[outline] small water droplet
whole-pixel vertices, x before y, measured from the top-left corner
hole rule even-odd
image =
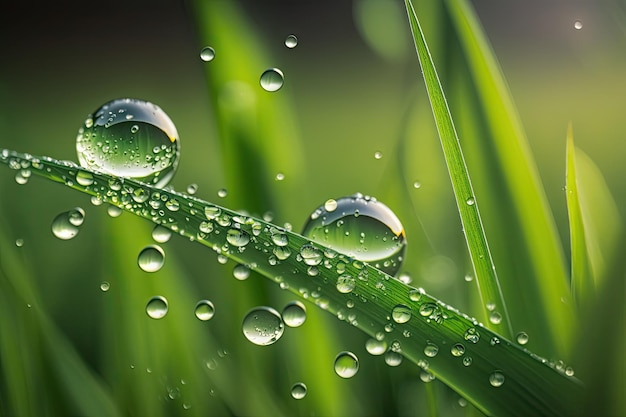
[[[467,197],[466,204],[470,206],[471,206],[475,204],[475,198],[473,197],[469,197],[468,199]]]
[[[22,247],[24,244],[24,240],[21,238],[19,238],[15,240],[15,245],[18,247]]]
[[[502,318],[501,314],[495,311],[493,312],[491,312],[489,316],[489,321],[493,324],[499,324],[502,322]]]
[[[245,280],[249,277],[250,273],[250,271],[249,267],[243,264],[237,264],[233,269],[233,275],[236,279],[241,281]]]
[[[188,185],[186,190],[189,195],[195,195],[198,189],[198,185],[194,183]]]
[[[276,174],[275,179],[278,181],[283,181],[285,179],[285,175],[282,173],[280,172]]]
[[[292,34],[291,34],[287,36],[285,40],[285,46],[290,49],[292,49],[296,47],[298,43],[298,40],[296,36]]]
[[[525,345],[528,343],[529,339],[529,338],[528,334],[522,331],[523,332],[519,332],[516,336],[517,343],[521,345]]]
[[[238,247],[242,247],[247,245],[250,241],[250,235],[246,232],[240,229],[236,229],[232,228],[227,233],[226,240],[232,245]]]
[[[473,361],[472,357],[468,356],[464,356],[462,360],[463,365],[467,367],[471,365]]]
[[[293,385],[291,389],[291,395],[294,399],[299,400],[305,397],[307,392],[307,388],[305,384],[300,382],[298,382]]]
[[[451,349],[451,354],[456,357],[458,357],[462,356],[465,352],[465,348],[463,344],[458,343],[454,345],[453,345]]]
[[[458,400],[458,402],[459,406],[463,408],[467,406],[468,405],[468,401],[464,398],[460,397]]]
[[[298,301],[295,301],[288,304],[283,308],[282,315],[283,320],[286,325],[290,327],[298,327],[302,325],[306,320],[306,310],[305,305]]]
[[[500,371],[494,371],[489,377],[489,383],[494,387],[499,387],[503,385],[505,381],[505,379],[504,374]]]
[[[393,308],[392,313],[392,318],[395,322],[400,324],[408,322],[410,320],[412,312],[411,313],[411,308],[405,305],[399,304]]]
[[[325,202],[324,207],[324,209],[328,212],[332,212],[336,210],[337,208],[337,201],[333,199],[329,199]]]
[[[465,279],[466,282],[471,282],[473,280],[473,276],[470,274],[466,274],[464,279]]]
[[[374,158],[378,160],[380,160],[381,159],[383,155],[382,152],[378,151],[377,150],[374,154]]]
[[[109,291],[110,287],[110,283],[106,281],[103,281],[100,285],[100,287],[101,291],[105,292]]]
[[[435,378],[435,376],[431,373],[425,370],[421,370],[423,371],[420,371],[420,380],[425,383],[427,383],[432,382]]]
[[[161,269],[164,263],[165,258],[165,254],[163,250],[160,246],[156,245],[148,245],[139,253],[137,261],[139,266],[143,271],[150,272],[155,272]]]
[[[574,28],[577,30],[579,30],[583,28],[583,24],[581,20],[576,20],[574,23]]]
[[[343,274],[337,278],[336,289],[341,293],[347,294],[352,292],[356,286],[356,281],[354,277],[348,274]]]
[[[413,188],[417,189],[421,188],[421,183],[417,181],[416,180],[413,184]]]
[[[570,376],[574,376],[575,373],[573,368],[571,367],[566,367],[565,372],[566,375],[572,377]]]
[[[387,344],[384,340],[380,340],[373,338],[371,338],[366,341],[365,347],[367,352],[372,355],[380,355],[384,354],[387,350]]]
[[[155,226],[152,231],[152,238],[155,242],[160,243],[164,243],[168,241],[171,237],[172,233],[171,230],[161,225],[155,225]]]
[[[94,181],[93,175],[89,172],[80,170],[76,174],[76,181],[79,185],[86,186],[93,185]]]
[[[146,312],[148,316],[154,319],[161,319],[167,314],[168,310],[168,303],[165,297],[161,296],[153,296],[148,302],[146,306]]]
[[[278,90],[283,86],[284,82],[284,75],[280,69],[276,68],[269,68],[263,72],[260,78],[260,84],[263,89],[269,92],[274,92]]]
[[[403,355],[401,353],[393,351],[394,350],[388,350],[385,354],[384,359],[385,363],[389,366],[393,367],[398,366],[402,363],[403,359]]]
[[[80,229],[79,228],[84,221],[85,213],[83,209],[79,207],[74,208],[74,209],[61,213],[54,218],[51,227],[54,236],[62,240],[68,240],[74,238],[78,233]]]
[[[357,357],[354,353],[347,351],[343,351],[338,354],[335,359],[334,363],[334,367],[335,373],[339,376],[343,378],[350,378],[354,376],[358,371],[359,367],[359,361]]]
[[[282,335],[284,331],[284,323],[279,313],[271,307],[262,306],[251,309],[243,319],[242,328],[244,335],[249,341],[257,345],[264,346],[275,343]]]
[[[476,329],[472,327],[472,328],[467,329],[464,334],[464,338],[465,340],[475,344],[479,341],[480,337],[480,335]]]
[[[211,301],[207,300],[200,300],[196,305],[194,311],[195,315],[199,320],[204,321],[208,321],[213,317],[215,313],[215,309],[214,305]]]
[[[215,51],[212,47],[208,46],[207,46],[202,49],[200,53],[200,57],[204,62],[208,62],[212,61],[215,57]]]
[[[435,357],[438,353],[438,346],[434,344],[429,342],[425,347],[424,350],[424,354],[429,357]]]
[[[218,190],[217,195],[221,198],[225,198],[228,194],[227,190],[225,188],[221,188],[223,189]]]
[[[310,266],[314,266],[318,265],[322,262],[323,258],[323,254],[320,250],[309,244],[306,244],[301,247],[300,254],[304,263]]]
[[[109,205],[107,208],[107,214],[111,217],[113,218],[118,217],[122,214],[123,210],[122,209],[118,207],[113,205]]]

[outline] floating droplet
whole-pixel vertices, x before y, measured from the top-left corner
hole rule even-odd
[[[464,339],[472,343],[476,343],[480,340],[480,335],[476,329],[472,327],[472,328],[467,329],[464,334]]]
[[[278,181],[283,181],[285,177],[286,176],[282,173],[280,172],[276,174],[275,179]]]
[[[238,247],[242,247],[247,245],[250,241],[250,235],[246,232],[240,229],[230,229],[227,233],[226,240],[232,245]]]
[[[277,68],[270,68],[263,72],[260,78],[260,84],[263,89],[269,92],[274,92],[278,90],[283,86],[284,82],[284,76],[281,70]]]
[[[502,322],[502,318],[501,314],[495,311],[493,312],[491,312],[489,316],[489,321],[493,324],[499,324]]]
[[[164,243],[168,241],[171,237],[171,230],[161,225],[155,225],[155,226],[152,231],[152,237],[155,242],[160,243]]]
[[[395,322],[400,324],[408,322],[410,320],[412,312],[411,313],[411,308],[405,305],[399,304],[393,308],[392,313],[392,318]]]
[[[282,312],[282,317],[286,325],[290,327],[298,327],[302,325],[306,320],[306,310],[305,305],[298,301],[295,301],[290,303],[285,306]]]
[[[466,200],[466,204],[470,206],[474,205],[475,204],[475,200],[474,197],[470,197]]]
[[[343,351],[338,354],[335,359],[334,364],[334,369],[337,375],[343,378],[350,378],[354,376],[358,371],[359,367],[359,361],[357,357],[354,353],[347,351]]]
[[[248,312],[243,321],[242,325],[242,329],[245,336],[249,341],[257,345],[264,346],[275,343],[282,335],[284,331],[284,323],[279,313],[271,307],[262,306],[255,308]]]
[[[200,57],[204,62],[208,62],[212,61],[215,57],[215,51],[212,47],[208,46],[207,46],[202,49],[200,53]]]
[[[387,349],[387,344],[384,340],[380,340],[373,338],[369,338],[366,342],[365,346],[368,353],[372,355],[381,355],[385,353]]]
[[[58,238],[64,240],[68,240],[74,238],[78,233],[80,229],[79,228],[84,221],[85,213],[83,209],[79,207],[74,208],[74,209],[61,213],[54,218],[51,226],[53,234]]]
[[[451,349],[451,354],[456,357],[462,356],[465,352],[465,348],[463,344],[458,343],[454,345],[453,345]]]
[[[225,198],[228,194],[227,190],[225,188],[221,188],[223,189],[218,190],[217,195],[221,198]]]
[[[406,245],[405,233],[401,223],[393,212],[386,206],[375,199],[359,194],[336,199],[334,203],[328,204],[328,200],[323,206],[316,209],[308,219],[302,234],[317,242],[362,261],[372,264],[393,276],[401,266]],[[334,210],[329,211],[327,205]]]
[[[79,161],[82,167],[122,177],[128,177],[160,187],[165,186],[174,175],[179,159],[179,139],[175,126],[165,112],[155,104],[140,100],[126,98],[114,100],[104,104],[88,117],[84,124],[79,130],[76,141],[76,147]]]
[[[516,336],[517,343],[521,345],[526,345],[528,342],[529,341],[529,337],[527,333],[523,332],[519,332]]]
[[[24,240],[21,238],[19,238],[15,240],[15,245],[18,247],[22,247],[24,244]]]
[[[148,245],[139,253],[137,262],[141,269],[147,272],[155,272],[161,269],[164,263],[165,258],[165,254],[161,247],[157,245]]]
[[[194,183],[193,184],[189,184],[187,187],[187,192],[189,195],[193,195],[197,192],[198,188],[198,185]]]
[[[489,377],[489,383],[494,387],[499,387],[503,385],[505,381],[505,377],[501,371],[494,371]]]
[[[123,210],[122,209],[118,207],[113,205],[109,205],[107,208],[107,214],[111,217],[116,218],[114,217],[118,217],[122,214]]]
[[[290,49],[292,49],[296,47],[298,43],[298,40],[296,36],[292,34],[291,34],[287,36],[285,40],[285,46]]]
[[[294,384],[291,389],[291,396],[295,399],[299,400],[305,397],[307,392],[307,388],[305,384],[300,382],[299,382],[295,384]]]
[[[167,314],[168,310],[168,303],[165,297],[159,296],[153,296],[148,302],[146,306],[146,312],[148,316],[154,319],[161,319]]]
[[[377,150],[374,154],[375,159],[379,160],[380,159],[381,159],[383,155],[382,152],[378,151]]]
[[[432,343],[427,343],[427,344],[424,349],[424,354],[429,357],[435,357],[438,353],[438,346]]]
[[[106,281],[105,281],[101,283],[100,287],[101,291],[105,292],[109,291],[110,287],[110,283]]]
[[[583,28],[583,24],[581,20],[576,20],[574,23],[574,28],[577,30],[579,30]]]
[[[214,316],[215,312],[215,308],[212,302],[208,300],[200,300],[196,305],[194,311],[195,315],[199,320],[204,321],[208,321]]]
[[[394,350],[388,350],[385,354],[384,359],[386,364],[393,367],[398,366],[403,362],[403,356],[401,353],[393,351]]]
[[[233,269],[233,275],[236,279],[241,281],[246,280],[249,276],[250,275],[250,271],[249,267],[243,264],[237,264]]]

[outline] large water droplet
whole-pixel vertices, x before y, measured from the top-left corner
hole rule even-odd
[[[148,316],[154,319],[161,319],[167,314],[168,310],[168,303],[165,297],[159,296],[153,296],[148,302],[146,306],[146,312]]]
[[[462,356],[465,352],[465,348],[463,344],[458,343],[454,345],[453,345],[451,349],[451,354],[456,357]]]
[[[246,232],[240,229],[230,229],[227,233],[226,240],[232,245],[238,247],[242,247],[248,244],[250,240],[250,235]]]
[[[164,243],[168,241],[171,237],[171,230],[161,225],[155,225],[155,226],[152,231],[152,237],[155,242],[160,243]]]
[[[336,287],[339,292],[346,294],[352,292],[356,286],[356,281],[354,277],[348,274],[345,274],[338,277],[337,280]]]
[[[529,337],[527,333],[523,332],[519,332],[516,336],[516,341],[517,339],[518,344],[523,345],[527,344],[529,340]]]
[[[285,46],[288,48],[292,49],[296,47],[298,43],[298,40],[296,36],[292,34],[291,34],[287,36],[285,40]]]
[[[208,300],[200,300],[196,305],[194,311],[195,315],[199,320],[204,321],[208,321],[214,316],[215,312],[215,308],[212,302]]]
[[[74,238],[78,233],[80,229],[79,228],[84,221],[85,213],[83,209],[80,206],[66,212],[61,213],[54,218],[51,227],[54,236],[63,240],[68,240]]]
[[[164,263],[165,258],[165,254],[161,247],[157,245],[148,245],[139,253],[137,262],[141,269],[147,272],[155,272],[161,269]]]
[[[76,147],[79,161],[82,167],[119,176],[132,178],[161,187],[167,184],[174,175],[179,159],[179,140],[177,131],[172,121],[162,109],[156,105],[142,100],[125,98],[114,100],[104,104],[85,120],[84,124],[79,130],[76,141]]]
[[[402,225],[394,213],[386,206],[373,198],[356,194],[354,195],[337,199],[329,206],[328,201],[322,206],[316,209],[305,224],[302,234],[311,239],[362,261],[370,263],[393,276],[401,266],[406,245],[405,233]]]
[[[438,346],[434,344],[429,342],[425,347],[424,350],[424,354],[429,357],[435,357],[438,353]]]
[[[284,323],[279,313],[271,307],[262,306],[255,308],[248,312],[243,321],[242,325],[242,329],[245,336],[249,341],[257,345],[263,346],[275,343],[282,335],[284,331]]]
[[[202,49],[200,53],[200,57],[203,61],[208,62],[212,61],[215,57],[215,51],[212,47],[208,46],[207,46]]]
[[[299,400],[305,397],[307,392],[307,388],[305,384],[300,382],[299,382],[295,384],[294,384],[291,389],[291,396],[295,399]]]
[[[334,364],[334,369],[337,375],[343,378],[350,378],[354,376],[358,371],[359,367],[359,361],[357,357],[354,353],[347,351],[343,351],[338,354],[335,359]]]
[[[295,301],[290,303],[285,306],[282,312],[282,317],[286,325],[290,327],[299,327],[305,322],[306,318],[306,310],[305,305],[298,301]]]
[[[250,268],[247,266],[243,264],[237,264],[233,269],[233,276],[238,280],[242,281],[247,279],[250,275]]]
[[[494,371],[489,377],[489,383],[494,387],[499,387],[503,385],[505,381],[505,377],[501,371]]]
[[[274,92],[278,90],[283,86],[284,82],[284,76],[281,70],[277,68],[270,68],[263,72],[260,78],[260,84],[263,89],[269,92]]]
[[[385,353],[387,349],[387,343],[383,340],[379,340],[375,338],[371,338],[366,341],[365,347],[368,353],[372,355],[381,355]]]
[[[394,307],[392,311],[392,318],[395,322],[400,324],[405,323],[409,321],[412,313],[410,307],[400,304]]]

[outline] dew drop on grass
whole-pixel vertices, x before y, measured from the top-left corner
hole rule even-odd
[[[421,188],[421,183],[419,181],[415,181],[413,184],[413,188],[417,189]]]
[[[435,357],[438,353],[439,349],[438,346],[432,343],[427,343],[427,344],[424,349],[424,354],[428,357]]]
[[[523,332],[519,332],[516,336],[516,340],[518,344],[522,345],[526,345],[528,343],[529,339],[529,337],[527,333]]]
[[[298,327],[302,325],[306,320],[306,309],[303,303],[299,301],[293,301],[288,304],[283,308],[282,315],[285,324],[290,327]]]
[[[215,51],[212,47],[208,46],[207,46],[202,49],[200,53],[200,57],[204,62],[208,62],[212,61],[215,57]]]
[[[215,309],[214,305],[211,301],[207,300],[199,300],[196,305],[194,311],[196,318],[202,321],[207,321],[211,319],[215,313]]]
[[[401,353],[393,351],[394,350],[388,350],[385,354],[384,359],[385,363],[389,366],[393,367],[398,366],[402,363],[403,359],[403,355]]]
[[[366,341],[365,345],[366,351],[370,354],[375,356],[384,354],[387,350],[387,343],[383,340],[379,340],[375,338],[371,338]]]
[[[382,159],[383,154],[381,153],[383,152],[377,151],[374,154],[374,158],[378,160]]]
[[[292,34],[291,34],[287,36],[285,40],[285,46],[290,49],[292,49],[296,47],[298,43],[298,40],[296,36]]]
[[[171,237],[172,234],[170,229],[167,228],[161,225],[155,225],[155,226],[152,231],[152,238],[155,242],[160,243],[164,243],[168,241]]]
[[[284,323],[279,313],[273,308],[265,306],[261,306],[250,310],[244,318],[242,325],[242,330],[245,337],[251,342],[257,345],[264,346],[275,343],[283,334],[284,330]]]
[[[405,305],[399,304],[392,309],[392,318],[395,322],[400,324],[405,323],[409,321],[412,313],[410,307]]]
[[[228,194],[228,193],[227,189],[223,188],[219,190],[218,189],[217,196],[221,198],[225,198]]]
[[[105,292],[109,291],[110,287],[110,283],[106,281],[105,281],[101,283],[100,286],[101,291]]]
[[[122,214],[123,210],[122,209],[118,207],[113,205],[109,205],[107,208],[107,214],[111,217],[113,218],[118,217]]]
[[[265,70],[260,77],[260,84],[263,89],[269,92],[274,92],[278,90],[283,86],[284,82],[284,76],[281,70],[277,68],[270,68]]]
[[[51,227],[54,236],[62,240],[68,240],[74,238],[78,233],[80,229],[79,228],[84,221],[85,213],[83,209],[79,207],[76,207],[71,210],[58,214],[53,220]]]
[[[471,365],[473,361],[472,357],[468,356],[464,356],[462,360],[463,365],[467,367]]]
[[[275,179],[278,181],[283,181],[285,179],[285,175],[281,172],[280,172],[276,174]]]
[[[354,353],[347,351],[343,351],[338,354],[335,359],[334,363],[334,367],[335,373],[339,376],[343,378],[350,378],[354,376],[358,371],[359,367],[359,361],[357,357]]]
[[[583,24],[581,20],[576,20],[574,23],[574,28],[577,30],[579,30],[583,28]]]
[[[342,274],[337,279],[336,286],[337,290],[341,293],[347,294],[352,292],[356,286],[356,281],[354,277],[348,274]]]
[[[250,241],[250,235],[246,232],[244,230],[232,228],[227,233],[226,240],[232,245],[236,247],[242,247],[247,245]]]
[[[83,186],[88,186],[93,184],[94,180],[93,176],[90,172],[82,171],[78,171],[75,178],[77,183]]]
[[[146,272],[155,272],[161,269],[164,263],[165,258],[165,254],[163,250],[160,246],[156,245],[149,245],[142,249],[138,256],[138,264],[141,269]]]
[[[291,395],[294,399],[299,400],[305,397],[307,392],[307,388],[305,384],[300,382],[298,382],[293,385],[291,389]]]
[[[79,161],[82,167],[122,177],[128,177],[160,187],[165,186],[172,178],[177,167],[180,153],[178,133],[172,121],[160,107],[147,101],[127,98],[107,102],[87,117],[77,136],[76,147]]]
[[[189,195],[195,195],[198,189],[198,185],[194,183],[188,185],[186,190]]]
[[[466,200],[466,204],[470,206],[474,205],[475,204],[475,200],[474,197],[470,197]]]
[[[21,238],[19,238],[15,240],[15,245],[18,247],[22,247],[24,244],[24,240]]]
[[[465,340],[475,344],[479,341],[480,337],[480,335],[476,329],[472,327],[472,328],[467,329],[464,334],[464,338]]]
[[[459,396],[458,403],[460,407],[466,407],[468,405],[468,401],[464,398]]]
[[[456,357],[458,357],[462,356],[465,352],[465,348],[463,344],[458,343],[454,345],[453,345],[451,349],[451,354]]]
[[[249,267],[243,264],[238,264],[234,266],[233,271],[233,275],[236,279],[241,281],[246,280],[249,276],[250,275],[250,271]]]
[[[501,371],[494,371],[489,377],[489,383],[494,387],[499,387],[503,385],[505,381],[505,377]]]
[[[370,263],[391,275],[395,275],[401,266],[406,246],[405,232],[402,225],[396,215],[385,205],[374,198],[357,194],[333,200],[333,204],[328,201],[313,211],[304,227],[302,234],[312,240],[353,257],[361,261]]]
[[[161,319],[167,314],[168,310],[168,303],[165,297],[161,296],[153,296],[148,302],[146,306],[146,312],[148,316],[154,319]]]
[[[432,382],[435,378],[435,376],[431,373],[425,370],[421,370],[423,371],[420,371],[420,380],[425,383],[427,383]]]
[[[494,311],[489,314],[489,321],[493,324],[499,324],[502,322],[502,318],[501,314],[495,311]]]

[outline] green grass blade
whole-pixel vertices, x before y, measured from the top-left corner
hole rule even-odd
[[[508,292],[525,300],[515,311],[524,323],[528,304],[532,301],[534,314],[528,324],[531,328],[537,323],[536,331],[546,352],[552,355],[564,355],[571,350],[570,342],[574,324],[574,312],[569,290],[563,252],[548,204],[522,128],[503,76],[479,22],[469,2],[461,0],[451,0],[446,3],[473,78],[480,105],[499,169],[496,176],[504,181],[506,192],[503,198],[510,200],[512,215],[509,223],[520,226],[512,229],[513,236],[520,237],[512,240],[510,235],[500,241],[509,251],[517,254],[519,264],[524,266],[517,271],[511,271],[511,280],[502,286],[509,288]],[[516,317],[512,316],[515,325]]]
[[[579,401],[582,396],[582,386],[577,379],[567,376],[551,364],[481,325],[477,321],[421,291],[414,289],[371,266],[317,244],[302,236],[275,225],[175,191],[158,189],[132,180],[88,171],[73,163],[0,150],[0,162],[16,169],[30,169],[33,175],[40,176],[102,199],[136,215],[169,228],[238,262],[246,264],[291,292],[342,318],[371,336],[382,335],[389,346],[467,398],[484,413],[494,415],[576,415],[579,411]],[[276,248],[272,236],[279,233],[287,237],[290,255],[280,262],[268,262]],[[347,275],[354,283],[354,289],[349,293],[337,291],[336,282],[341,275]],[[501,372],[505,379],[504,384],[496,388],[489,381],[494,372]],[[82,173],[82,182],[91,175],[93,183],[83,186],[75,179],[78,172]],[[348,302],[353,303],[353,315],[340,314]],[[168,201],[162,214],[153,206]],[[451,348],[462,344],[462,353],[453,354]],[[122,182],[121,188],[112,189],[109,184],[116,181]],[[308,274],[311,266],[318,267],[318,274]],[[399,315],[393,313],[399,308],[406,313]],[[432,345],[438,346],[434,353]]]
[[[406,0],[406,5],[413,37],[423,74],[452,184],[471,259],[473,265],[483,304],[487,315],[490,319],[487,325],[510,338],[513,334],[507,310],[482,224],[478,207],[467,168],[446,99],[418,20],[410,0]]]

